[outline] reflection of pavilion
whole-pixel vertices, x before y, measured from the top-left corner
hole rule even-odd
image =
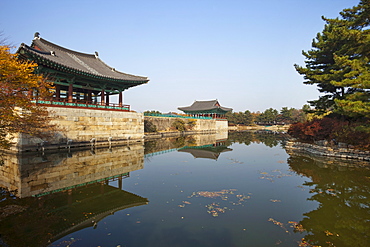
[[[90,183],[99,182],[109,179],[120,178],[127,176],[132,171],[142,169],[144,165],[144,147],[140,145],[132,145],[130,146],[116,147],[111,150],[105,149],[96,149],[94,153],[90,150],[75,152],[61,152],[42,155],[40,154],[32,155],[25,153],[18,155],[9,155],[5,157],[4,165],[0,167],[0,187],[5,187],[12,191],[17,190],[17,196],[21,198],[32,196],[41,196],[47,194],[70,189],[86,185]]]
[[[154,156],[176,151],[185,152],[191,153],[195,158],[206,158],[213,159],[217,160],[220,154],[224,152],[231,151],[232,149],[227,148],[226,143],[228,132],[219,132],[215,134],[203,134],[189,135],[182,137],[162,138],[160,142],[152,141],[146,143],[146,144],[150,143],[150,145],[146,146],[145,154],[145,158],[148,158]]]
[[[122,190],[122,180],[129,177],[131,171],[143,169],[144,149],[140,144],[134,146],[116,147],[112,150],[104,149],[98,149],[92,154],[90,150],[71,153],[58,153],[42,155],[9,155],[5,157],[4,165],[0,167],[0,187],[6,187],[10,190],[17,190],[16,195],[21,198],[16,202],[24,210],[17,213],[10,214],[3,218],[0,225],[0,230],[3,240],[10,246],[19,246],[21,240],[23,246],[46,246],[51,241],[55,241],[69,234],[87,227],[97,226],[101,220],[119,210],[148,204],[148,199],[142,197],[126,191]],[[5,210],[7,206],[0,203],[0,209]],[[117,186],[111,186],[112,182]]]
[[[124,209],[148,204],[148,199],[142,197],[109,185],[107,182],[96,183],[76,189],[70,192],[52,195],[44,204],[50,203],[51,206],[56,208],[52,212],[61,217],[63,217],[63,224],[53,224],[52,230],[53,229],[57,230],[52,240],[56,240],[66,235],[71,233],[88,227],[97,226],[102,219],[116,212]],[[56,205],[51,205],[57,202],[59,202]],[[53,200],[55,198],[58,200]]]
[[[24,205],[25,210],[17,214],[12,214],[2,219],[0,226],[0,230],[2,234],[2,239],[10,246],[46,246],[51,242],[55,241],[69,234],[83,229],[89,227],[99,227],[99,222],[106,217],[118,211],[129,208],[148,204],[148,199],[139,196],[109,185],[106,181],[87,185],[61,192],[46,195],[38,198],[32,197],[21,199],[17,202],[21,205]],[[8,227],[10,224],[17,227]]]
[[[194,158],[201,158],[212,159],[217,160],[221,153],[232,151],[232,149],[231,149],[226,146],[224,141],[219,141],[214,144],[210,144],[201,146],[186,146],[177,150],[180,152],[186,152],[192,154]]]

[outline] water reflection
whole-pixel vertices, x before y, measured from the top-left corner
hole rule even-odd
[[[215,159],[221,152],[226,151],[231,151],[231,149],[227,149],[227,145],[230,145],[230,142],[227,142],[228,132],[220,132],[213,134],[193,135],[189,135],[177,137],[162,138],[159,140],[153,140],[145,142],[145,158],[149,158],[153,156],[175,151],[188,152],[196,156],[193,157],[201,157]]]
[[[180,152],[185,152],[190,154],[195,158],[201,158],[212,159],[217,160],[219,157],[221,153],[232,151],[233,150],[225,146],[222,142],[219,142],[215,144],[200,146],[193,147],[195,146],[187,146],[182,148],[177,151]]]
[[[311,179],[313,182],[307,182],[302,186],[310,186],[312,196],[307,200],[316,201],[320,204],[318,208],[304,214],[304,218],[300,223],[307,232],[303,242],[310,246],[368,246],[370,240],[370,168],[368,163],[345,160],[332,159],[292,153],[288,159],[288,163],[292,169],[298,173]]]
[[[91,150],[53,153],[25,153],[17,155],[8,155],[4,157],[4,163],[0,168],[0,187],[5,187],[12,191],[16,191],[16,196],[22,198],[32,196],[39,196],[72,188],[89,183],[97,182],[111,178],[118,177],[135,170],[143,169],[144,165],[143,153],[145,148],[139,144],[134,146],[116,147],[113,153],[112,149],[94,149],[92,153]]]
[[[122,180],[130,176],[130,172],[144,168],[144,146],[134,145],[136,146],[116,147],[112,149],[99,149],[71,152],[63,152],[46,154],[42,153],[34,154],[7,155],[4,159],[4,163],[0,168],[0,187],[7,188],[2,190],[1,199],[1,221],[0,230],[3,241],[10,246],[43,246],[68,234],[89,227],[96,226],[100,220],[113,213],[123,209],[148,204],[148,199],[122,190]],[[115,180],[118,186],[108,185]]]
[[[0,168],[0,186],[9,190],[2,190],[0,201],[0,245],[8,246],[46,246],[53,242],[65,246],[71,245],[84,246],[86,238],[100,239],[103,235],[98,235],[103,229],[92,229],[108,222],[101,220],[115,213],[110,219],[110,232],[115,232],[100,243],[102,247],[109,244],[115,234],[117,243],[125,242],[125,246],[195,246],[237,246],[265,246],[291,244],[295,246],[365,246],[369,242],[370,222],[370,169],[367,163],[329,159],[290,152],[286,162],[287,155],[279,146],[283,146],[285,136],[279,133],[267,132],[232,132],[228,134],[183,136],[146,142],[144,146],[138,145],[79,151],[66,150],[66,152],[11,155],[6,156]],[[131,214],[138,213],[143,221],[129,220],[126,212]],[[80,236],[83,228],[85,232],[85,239],[77,244],[75,236]],[[168,156],[153,157],[171,152]],[[304,236],[302,243],[296,242]],[[180,155],[185,162],[179,162]],[[125,214],[117,212],[125,209]]]

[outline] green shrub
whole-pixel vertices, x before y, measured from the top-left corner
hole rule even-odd
[[[184,131],[186,130],[185,126],[185,122],[181,119],[177,119],[173,122],[172,127],[179,131]]]
[[[197,121],[193,119],[189,119],[187,125],[188,129],[191,130],[195,127]]]
[[[156,125],[154,125],[151,121],[147,120],[144,120],[144,132],[157,132],[157,128]]]

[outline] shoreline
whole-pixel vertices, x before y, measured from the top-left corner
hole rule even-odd
[[[349,160],[359,160],[363,161],[370,162],[370,151],[365,151],[351,148],[336,146],[325,146],[314,144],[304,143],[292,141],[287,141],[285,144],[285,149],[288,151],[296,151],[303,152],[315,155],[331,157],[344,159]]]

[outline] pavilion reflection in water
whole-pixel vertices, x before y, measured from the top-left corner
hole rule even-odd
[[[199,158],[212,159],[217,160],[219,157],[221,153],[232,151],[232,149],[231,149],[226,146],[225,146],[224,142],[218,142],[214,144],[205,145],[201,146],[187,146],[178,150],[178,152],[183,152],[190,153],[195,158]]]
[[[144,158],[149,158],[153,156],[160,155],[164,153],[175,152],[175,151],[182,152],[187,152],[192,154],[196,158],[206,158],[213,159],[217,160],[221,153],[231,151],[233,150],[227,147],[228,131],[219,132],[212,134],[203,134],[183,136],[179,137],[161,138],[160,142],[155,141],[146,142],[145,154]]]
[[[104,218],[113,213],[123,209],[148,204],[148,199],[122,190],[122,179],[129,177],[131,171],[143,169],[144,165],[144,148],[141,144],[132,146],[116,147],[112,149],[90,150],[74,152],[64,152],[49,154],[30,155],[25,153],[20,155],[9,155],[5,157],[4,164],[0,168],[0,186],[14,192],[19,199],[13,200],[5,200],[0,206],[3,212],[16,208],[16,212],[11,212],[1,218],[0,231],[2,238],[9,246],[18,245],[21,238],[25,246],[43,246],[55,241],[68,234],[85,228],[95,226]],[[118,186],[111,186],[110,182],[117,180]]]

